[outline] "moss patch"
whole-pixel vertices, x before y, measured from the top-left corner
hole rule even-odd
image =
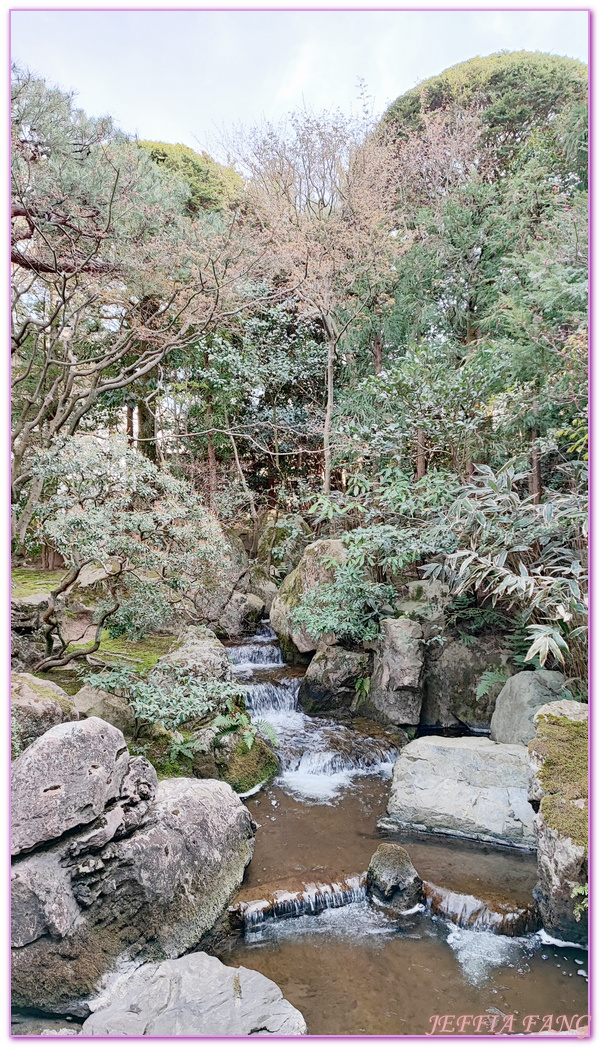
[[[42,672],[34,674],[40,681],[48,681],[56,684],[61,687],[68,695],[73,696],[83,687],[83,680],[74,669],[60,669],[47,672]],[[89,672],[89,668],[86,664],[85,669]],[[57,695],[51,695],[57,700]]]
[[[123,637],[110,638],[108,631],[104,629],[98,652],[98,656],[103,658],[111,664],[124,666],[135,669],[141,675],[154,666],[161,657],[169,653],[177,641],[173,636],[155,635],[150,635],[139,641],[128,640]],[[72,645],[69,649],[74,651],[78,649],[88,647],[89,643]]]
[[[538,718],[536,738],[529,743],[529,750],[536,753],[543,761],[538,776],[545,792],[540,807],[544,820],[548,826],[587,850],[588,836],[588,721],[573,721],[565,717],[546,715]]]
[[[278,761],[272,752],[262,739],[256,738],[250,751],[242,740],[239,741],[232,753],[222,774],[222,779],[232,786],[237,793],[246,793],[261,783],[274,777],[278,771]]]
[[[11,571],[11,595],[20,598],[39,593],[46,593],[54,590],[66,574],[66,570],[47,570],[27,568],[16,568]]]
[[[171,760],[169,753],[172,739],[166,738],[161,738],[144,743],[128,744],[131,754],[143,756],[154,766],[159,780],[177,777],[183,777],[190,778],[194,777],[191,760],[181,756]]]

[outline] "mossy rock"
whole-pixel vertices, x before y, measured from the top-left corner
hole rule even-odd
[[[278,773],[279,767],[277,758],[265,742],[257,736],[250,750],[244,741],[240,739],[227,759],[225,766],[221,765],[217,754],[217,762],[220,772],[220,778],[230,784],[237,793],[244,794],[261,784],[272,779]]]
[[[588,720],[575,721],[563,716],[545,715],[537,716],[536,736],[529,744],[529,750],[542,760],[537,775],[544,793],[539,806],[546,825],[561,836],[570,838],[576,846],[584,847],[587,853],[588,838]]]

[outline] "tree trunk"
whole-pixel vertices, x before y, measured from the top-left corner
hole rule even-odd
[[[541,457],[537,441],[539,438],[539,430],[533,428],[531,431],[532,444],[531,451],[531,465],[530,492],[533,497],[534,504],[540,504],[542,499]]]
[[[214,441],[214,436],[212,432],[213,418],[213,409],[211,401],[207,403],[206,417],[207,435],[207,500],[209,509],[213,512],[216,512],[217,472],[217,462]]]
[[[128,444],[131,448],[134,444],[134,407],[128,404],[126,409],[127,413],[126,426],[126,432]]]
[[[374,337],[371,350],[373,358],[374,368],[375,374],[377,375],[381,373],[383,365],[383,340],[381,334],[379,333]]]
[[[323,435],[324,473],[323,492],[329,495],[331,487],[331,427],[334,399],[334,369],[336,341],[331,333],[328,342],[328,350],[326,376],[327,398]]]
[[[425,441],[425,434],[423,428],[418,428],[416,436],[417,445],[416,466],[417,480],[421,479],[425,476],[426,472]]]
[[[155,425],[155,417],[145,400],[139,400],[137,405],[138,411],[138,449],[153,462],[157,462],[157,455]]]
[[[233,451],[236,470],[249,503],[250,511],[253,527],[253,536],[251,549],[249,555],[249,559],[255,559],[257,554],[259,529],[259,519],[254,497],[253,493],[248,485],[241,465],[235,440],[232,434],[229,433]]]

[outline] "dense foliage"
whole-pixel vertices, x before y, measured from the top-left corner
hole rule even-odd
[[[549,55],[505,52],[459,64],[399,97],[376,127],[332,113],[295,113],[281,126],[262,126],[228,143],[235,171],[181,145],[133,141],[105,120],[90,120],[64,93],[17,69],[14,77],[13,165],[15,550],[29,556],[42,542],[56,546],[70,567],[89,560],[116,563],[127,590],[110,613],[111,629],[132,630],[127,601],[145,604],[148,628],[182,595],[183,581],[209,566],[218,529],[201,504],[230,526],[251,527],[250,555],[257,554],[259,513],[301,514],[317,536],[342,536],[349,553],[329,584],[300,603],[295,620],[319,636],[330,631],[353,642],[374,637],[382,616],[397,614],[407,578],[435,578],[450,586],[454,598],[498,618],[528,664],[564,664],[572,677],[585,675],[587,418],[587,70],[581,62]],[[132,482],[106,499],[94,495],[87,433],[128,437],[120,454]],[[149,572],[160,581],[152,598],[139,598]]]

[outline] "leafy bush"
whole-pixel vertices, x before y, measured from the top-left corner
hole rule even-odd
[[[361,564],[348,561],[341,565],[335,565],[335,574],[332,582],[304,593],[300,603],[291,616],[295,627],[304,628],[315,640],[328,633],[334,633],[338,638],[357,642],[375,638],[379,632],[379,620],[386,614],[395,614],[392,602],[396,594],[394,589],[389,585],[370,580]]]
[[[90,686],[124,696],[130,704],[137,722],[137,734],[142,723],[161,724],[166,728],[174,730],[181,724],[191,720],[204,719],[216,712],[227,701],[244,702],[244,690],[235,684],[214,680],[198,680],[182,668],[170,666],[162,670],[156,667],[146,680],[142,680],[127,669],[115,668],[105,672],[87,674],[84,679]]]

